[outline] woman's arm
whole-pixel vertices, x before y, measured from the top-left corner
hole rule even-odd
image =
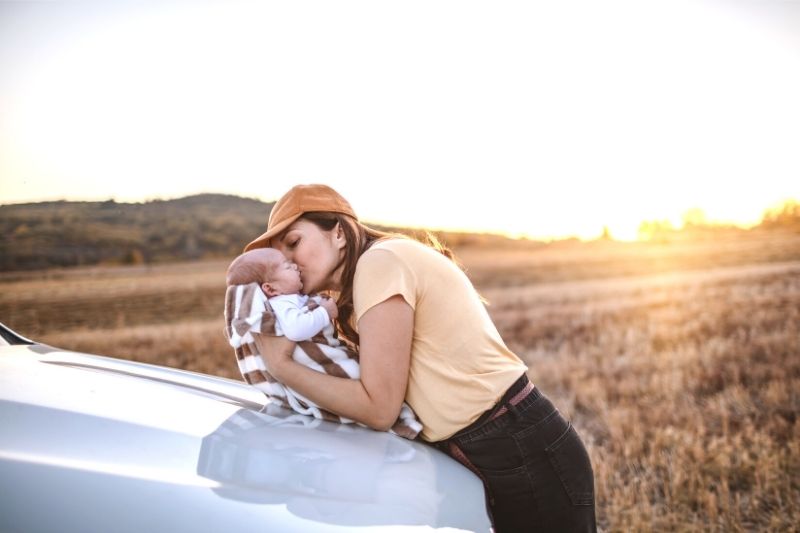
[[[368,310],[358,322],[360,342],[359,356],[361,379],[341,378],[318,372],[292,360],[292,349],[295,345],[279,337],[256,336],[256,344],[265,358],[269,372],[279,381],[310,399],[322,408],[362,423],[377,430],[387,430],[396,422],[405,394],[408,378],[414,317],[414,311],[400,295],[395,295]]]

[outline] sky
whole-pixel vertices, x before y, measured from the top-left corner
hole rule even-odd
[[[701,208],[710,221],[755,224],[766,209],[800,193],[800,2],[778,1],[452,1],[183,1],[95,2],[62,0],[50,2],[0,2],[0,204],[58,199],[140,201],[209,192],[274,200],[296,183],[327,183],[346,196],[363,221],[451,230],[496,232],[536,238],[597,237],[606,225],[615,238],[632,239],[642,220],[670,220],[677,226],[686,210]]]

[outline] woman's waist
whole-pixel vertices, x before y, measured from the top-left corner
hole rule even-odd
[[[521,381],[520,374],[527,370],[523,367],[489,375],[475,376],[468,376],[461,380],[451,375],[448,379],[420,381],[411,376],[405,400],[413,409],[424,426],[422,435],[425,440],[432,441],[442,440],[479,420],[498,403],[498,394],[502,401],[511,389],[516,392],[515,385]]]
[[[531,403],[541,396],[540,392],[529,379],[527,374],[523,374],[509,387],[500,399],[491,407],[486,410],[473,422],[454,433],[449,439],[457,438],[471,433],[481,428],[516,409],[522,408],[527,404]]]

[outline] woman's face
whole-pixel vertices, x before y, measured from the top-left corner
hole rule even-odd
[[[308,220],[300,219],[289,226],[287,230],[272,241],[271,245],[281,251],[288,260],[296,264],[299,269],[304,293],[309,294],[325,290],[339,290],[341,285],[341,268],[337,270],[344,254],[345,246],[345,238],[338,224],[331,231],[326,231]]]

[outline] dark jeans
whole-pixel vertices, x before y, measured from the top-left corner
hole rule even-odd
[[[590,459],[580,438],[571,423],[567,421],[549,400],[536,388],[517,405],[510,406],[507,402],[529,382],[524,374],[509,390],[495,407],[481,416],[478,420],[449,439],[433,444],[453,456],[453,442],[482,476],[486,490],[489,509],[496,533],[535,531],[571,532],[596,531],[594,500],[594,480]],[[493,413],[505,404],[510,411],[488,422]]]

